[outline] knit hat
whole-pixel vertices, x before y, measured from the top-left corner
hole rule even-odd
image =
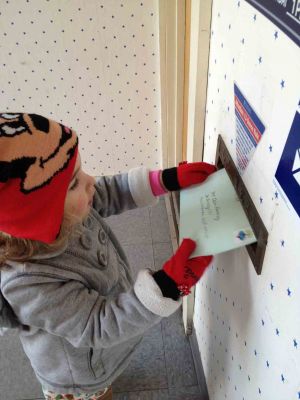
[[[16,113],[0,113],[0,230],[18,238],[26,238],[47,243],[53,242],[59,234],[64,211],[65,199],[75,166],[78,149],[78,138],[75,132],[69,128],[57,122],[36,114]]]

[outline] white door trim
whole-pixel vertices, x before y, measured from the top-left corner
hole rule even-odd
[[[159,0],[160,62],[161,96],[162,156],[162,168],[175,167],[183,158],[190,162],[203,160],[203,149],[206,109],[206,99],[208,76],[210,34],[212,7],[212,0]],[[183,321],[186,335],[192,333],[194,309],[195,289],[193,288],[192,293],[184,298],[183,305]],[[171,210],[170,201],[175,201],[173,195],[166,198],[166,203],[172,239],[173,253],[178,247],[176,239],[174,224],[179,224],[179,218],[177,222]],[[183,154],[183,128],[184,118],[188,119],[186,141],[186,154]],[[190,26],[190,37],[185,41],[186,23]],[[190,14],[186,16],[186,1],[191,1],[189,9]],[[184,70],[184,65],[189,65],[188,80]],[[185,89],[188,89],[188,98],[184,99]],[[190,56],[188,62],[184,58],[186,54]],[[189,51],[185,51],[185,45],[190,46]],[[185,88],[184,82],[189,82],[189,87]],[[188,103],[184,109],[184,101]]]
[[[159,0],[159,24],[160,46],[160,67],[161,89],[161,109],[162,143],[162,163],[163,168],[172,167],[176,166],[181,161],[182,153],[182,135],[183,113],[184,81],[184,46],[185,24],[185,0]]]

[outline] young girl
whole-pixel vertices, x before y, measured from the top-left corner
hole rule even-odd
[[[128,364],[145,331],[177,310],[181,303],[181,299],[199,279],[213,257],[189,258],[196,246],[193,240],[185,238],[174,256],[164,264],[160,271],[154,272],[149,269],[140,270],[135,283],[126,257],[119,243],[104,218],[128,210],[157,204],[159,195],[201,182],[211,173],[215,171],[215,167],[205,163],[182,163],[178,167],[157,171],[150,171],[143,166],[118,175],[93,178],[82,170],[81,159],[78,149],[78,138],[75,132],[59,123],[36,114],[14,113],[1,113],[0,118],[0,262],[1,269],[0,322],[1,327],[18,329],[21,342],[25,352],[41,385],[46,399],[107,400],[112,399],[111,383],[121,374]]]

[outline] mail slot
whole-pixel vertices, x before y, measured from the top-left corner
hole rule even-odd
[[[241,177],[229,152],[221,136],[219,134],[216,155],[216,159],[215,163],[218,169],[225,168],[228,175],[235,189],[247,217],[250,223],[257,240],[257,243],[245,246],[251,259],[257,274],[261,274],[263,263],[268,237],[268,233],[260,216],[253,202]]]
[[[261,274],[266,247],[268,239],[268,232],[252,200],[244,183],[221,136],[219,134],[216,155],[216,159],[215,164],[218,169],[225,168],[230,179],[234,187],[257,240],[257,242],[246,246],[246,248],[253,264],[257,274]],[[177,243],[179,243],[179,225],[180,203],[180,191],[176,191],[170,193],[170,211],[173,217],[173,220],[176,221],[175,228]]]

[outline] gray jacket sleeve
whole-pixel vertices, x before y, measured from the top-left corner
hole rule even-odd
[[[150,184],[149,177],[149,169],[145,167],[138,167],[130,170],[128,173],[124,173],[111,176],[96,177],[96,183],[95,187],[96,191],[93,200],[93,206],[102,217],[107,217],[111,215],[118,214],[131,209],[139,207],[151,206],[158,203],[158,199],[153,195]]]
[[[6,282],[2,289],[3,294],[12,306],[16,315],[22,324],[42,329],[52,334],[63,337],[76,347],[106,348],[118,344],[141,334],[165,317],[176,311],[181,304],[181,298],[177,301],[163,297],[162,293],[152,277],[150,270],[141,270],[133,287],[130,291],[120,294],[114,298],[108,299],[102,296],[96,291],[85,287],[81,282],[74,280],[63,281],[65,280],[42,274],[18,275]]]

